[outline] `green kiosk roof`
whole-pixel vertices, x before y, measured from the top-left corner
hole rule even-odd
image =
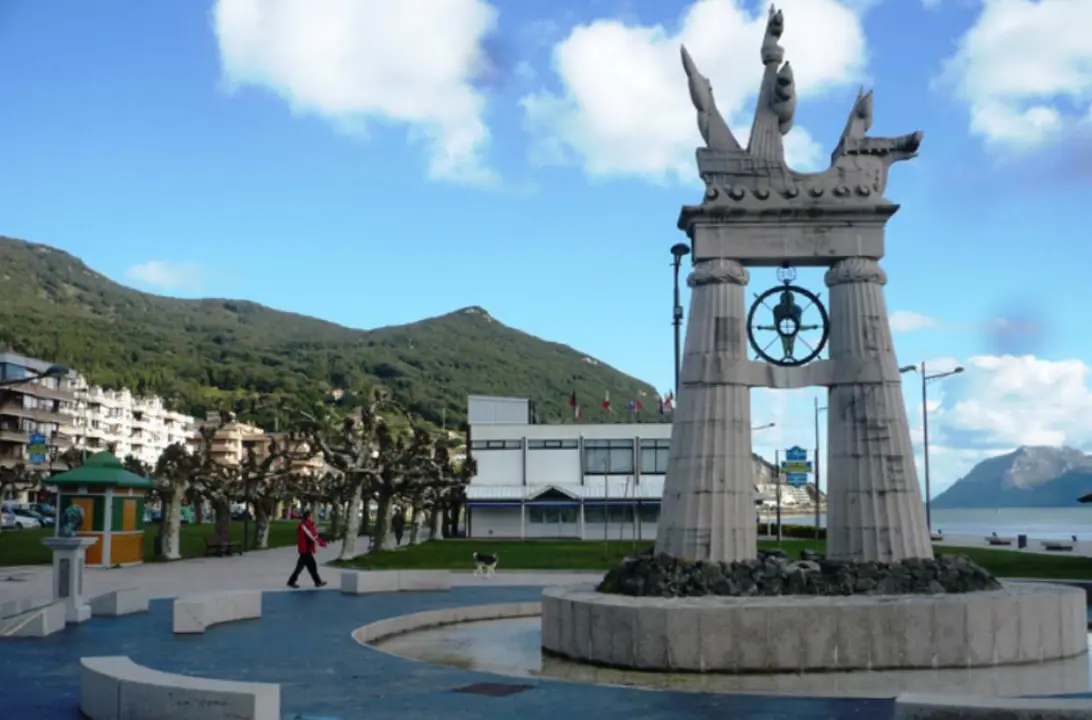
[[[82,466],[47,478],[44,484],[65,487],[84,485],[94,485],[131,488],[155,488],[155,482],[126,470],[118,458],[109,452],[103,451],[87,457]]]

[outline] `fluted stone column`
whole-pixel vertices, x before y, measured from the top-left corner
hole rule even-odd
[[[893,562],[912,557],[932,559],[933,555],[914,459],[900,379],[883,292],[886,276],[876,260],[852,258],[838,262],[826,272],[830,309],[829,355],[835,366],[828,406],[828,484],[827,555],[833,559]]]
[[[655,551],[692,560],[731,561],[754,558],[757,554],[751,440],[750,388],[742,382],[740,363],[746,362],[746,311],[744,293],[749,273],[739,262],[721,259],[697,262],[687,282],[692,289],[680,385],[673,421],[671,446]]]

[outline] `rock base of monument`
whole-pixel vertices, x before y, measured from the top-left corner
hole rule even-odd
[[[689,561],[665,555],[641,555],[628,558],[617,567],[609,571],[597,588],[599,592],[640,597],[694,597],[711,595],[731,597],[798,595],[821,596],[875,595],[933,595],[998,590],[1002,585],[986,570],[963,555],[950,555],[928,560],[910,559],[897,563],[831,561],[809,553],[797,562],[780,552],[763,552],[756,560],[728,563]]]
[[[925,595],[767,596],[639,597],[602,593],[590,585],[546,588],[542,598],[542,647],[545,652],[576,661],[612,667],[672,672],[779,673],[981,667],[1050,661],[1087,653],[1086,600],[1082,589],[1038,583],[1020,583],[990,591]]]

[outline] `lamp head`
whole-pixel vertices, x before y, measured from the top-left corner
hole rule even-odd
[[[677,259],[681,261],[681,259],[690,253],[690,248],[688,244],[684,243],[677,243],[671,247],[670,253]]]
[[[60,377],[67,376],[71,371],[67,366],[56,364],[52,364],[40,375],[43,377]]]
[[[916,372],[919,368],[915,365],[907,365],[899,368],[899,373],[904,374],[910,372]]]

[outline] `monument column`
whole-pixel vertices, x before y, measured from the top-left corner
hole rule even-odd
[[[828,401],[828,489],[827,554],[830,559],[895,562],[908,558],[934,558],[925,518],[922,497],[917,477],[897,361],[893,346],[883,288],[887,276],[875,259],[850,257],[837,263],[826,272],[830,309],[829,353],[835,370]]]
[[[692,290],[681,377],[673,420],[671,446],[656,542],[656,552],[694,560],[731,562],[752,559],[757,555],[751,439],[750,387],[744,382],[742,371],[747,359],[745,288],[750,275],[740,263],[726,258],[697,262],[687,282]]]

